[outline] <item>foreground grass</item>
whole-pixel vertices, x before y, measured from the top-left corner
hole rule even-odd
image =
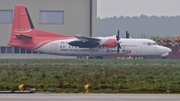
[[[53,59],[49,60],[46,59],[42,60],[31,60],[9,59],[5,60],[0,60],[0,90],[18,90],[18,85],[24,83],[28,91],[31,88],[35,88],[39,92],[44,92],[67,93],[85,93],[84,87],[85,83],[90,85],[90,93],[166,93],[166,90],[170,90],[172,94],[173,93],[180,93],[180,64],[178,60],[125,60],[111,59],[95,60],[61,59],[57,60]]]

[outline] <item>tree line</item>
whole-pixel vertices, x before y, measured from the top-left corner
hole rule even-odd
[[[137,37],[135,38],[141,37],[142,34],[145,34],[147,38],[148,37],[156,36],[163,37],[173,37],[180,36],[180,16],[148,16],[141,14],[143,15],[138,16],[128,17],[129,16],[125,16],[115,17],[117,16],[106,18],[102,18],[98,17],[97,20],[97,36],[108,36],[115,35],[117,32],[117,30],[120,30],[120,33],[122,37],[125,37],[125,32],[128,30],[132,38],[133,37]]]

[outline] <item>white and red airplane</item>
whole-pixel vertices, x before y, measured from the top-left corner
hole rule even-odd
[[[168,55],[172,50],[169,48],[157,45],[155,41],[147,39],[132,39],[120,38],[119,35],[119,30],[117,35],[116,36],[106,37],[96,37],[80,36],[82,35],[76,36],[71,36],[62,34],[58,34],[35,29],[27,9],[25,5],[19,5],[15,7],[13,23],[11,37],[9,42],[8,45],[25,49],[50,54],[56,55],[71,56],[89,56],[94,57],[115,56],[133,56],[131,57],[137,56],[141,57],[152,56],[160,56],[164,57]]]

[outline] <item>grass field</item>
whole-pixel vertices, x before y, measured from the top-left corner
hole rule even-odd
[[[164,59],[150,60],[130,60],[108,59],[82,60],[78,59],[49,59],[51,60],[46,59],[42,60],[38,59],[29,59],[25,60],[17,59],[0,59],[0,90],[18,90],[18,85],[25,84],[27,91],[31,88],[36,88],[37,92],[43,92],[66,93],[85,93],[84,86],[85,84],[89,84],[90,86],[89,92],[92,93],[166,93],[167,90],[170,90],[170,93],[180,93],[180,64],[179,60],[168,60]]]

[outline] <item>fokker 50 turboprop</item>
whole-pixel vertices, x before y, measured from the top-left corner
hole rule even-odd
[[[150,56],[160,56],[164,57],[168,55],[172,50],[169,48],[157,45],[156,42],[148,39],[132,39],[120,38],[119,32],[119,30],[117,35],[116,36],[106,37],[96,37],[80,36],[82,35],[76,36],[70,36],[62,34],[58,34],[35,29],[27,9],[25,5],[19,5],[15,7],[14,13],[14,17],[11,36],[8,45],[25,49],[50,54],[56,55],[71,56],[90,56],[94,57],[115,56],[139,56],[143,57]]]

